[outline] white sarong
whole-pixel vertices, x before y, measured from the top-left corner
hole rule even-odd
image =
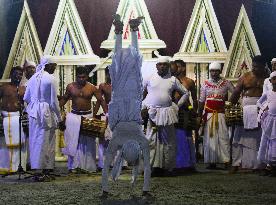
[[[257,123],[257,114],[255,108],[257,104],[259,97],[244,97],[243,100],[243,107],[245,107],[248,116],[254,116],[254,118],[244,118],[244,122],[249,126],[247,128],[252,127],[252,128],[255,127],[254,129],[247,129],[245,128],[247,127],[240,126],[236,126],[233,141],[233,150],[232,154],[233,159],[232,166],[241,166],[242,168],[249,169],[257,169],[259,164],[257,160],[257,155],[260,144],[262,132],[260,128],[256,128],[255,122]],[[246,107],[248,106],[252,107],[253,104],[254,108],[255,109],[247,109]],[[249,125],[252,122],[253,126]],[[253,112],[250,115],[249,112]]]
[[[2,111],[3,121],[3,125],[5,138],[1,139],[1,148],[0,148],[3,155],[0,156],[2,158],[0,164],[1,165],[0,169],[3,169],[8,171],[9,172],[14,172],[18,170],[18,167],[20,158],[19,139],[19,112],[10,112]],[[21,164],[24,170],[26,170],[26,161],[27,159],[25,141],[25,137],[22,126],[21,127],[21,140],[22,144],[21,157]]]
[[[152,124],[149,120],[147,127],[146,137],[150,142],[150,154],[151,166],[155,168],[164,168],[170,171],[175,168],[176,164],[176,135],[175,131],[174,124],[178,122],[178,105],[174,104],[169,107],[157,107],[159,108],[150,107],[149,112],[149,118],[158,126],[154,128]]]
[[[65,143],[65,148],[62,150],[65,155],[68,155],[68,168],[69,170],[79,168],[88,171],[92,172],[96,171],[97,166],[96,165],[96,144],[95,137],[82,134],[80,134],[81,120],[82,115],[77,115],[72,113],[68,113],[66,116],[66,129],[64,133]],[[90,118],[92,118],[92,114],[87,114],[89,115],[83,115],[83,117]]]
[[[212,118],[213,113],[208,113],[207,117],[207,121],[204,130],[204,138],[203,142],[204,150],[204,163],[226,163],[230,161],[230,142],[228,130],[225,120],[225,114],[223,113],[218,113],[218,129],[217,129],[213,127]],[[211,129],[213,129],[212,133],[212,137],[211,134]]]

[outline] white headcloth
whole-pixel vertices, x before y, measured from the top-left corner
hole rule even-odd
[[[276,76],[276,71],[272,72],[270,75],[270,79],[271,79]]]
[[[221,63],[217,62],[212,62],[209,66],[209,70],[221,70]]]
[[[271,61],[271,63],[276,63],[276,58],[273,58]]]
[[[171,58],[169,57],[171,56],[159,56],[157,62],[158,63],[169,63]]]
[[[55,63],[53,59],[53,56],[49,55],[46,55],[42,57],[40,61],[40,65],[39,63],[36,68],[36,72],[38,72],[42,70],[44,70],[44,69],[47,64],[51,64]]]

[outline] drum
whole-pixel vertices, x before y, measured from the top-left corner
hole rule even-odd
[[[81,124],[80,133],[82,133],[88,135],[92,137],[104,138],[105,131],[107,127],[107,125],[106,121],[102,121],[97,119],[90,119],[82,117]]]
[[[225,107],[225,118],[227,126],[239,125],[243,125],[243,111],[241,105],[235,105],[227,104]]]

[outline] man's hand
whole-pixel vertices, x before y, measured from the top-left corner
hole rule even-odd
[[[62,121],[58,123],[58,126],[59,130],[64,131],[65,131],[66,128],[65,121]]]

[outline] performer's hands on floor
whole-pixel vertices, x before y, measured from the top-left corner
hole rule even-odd
[[[100,197],[100,199],[106,199],[110,196],[109,192],[103,191]]]

